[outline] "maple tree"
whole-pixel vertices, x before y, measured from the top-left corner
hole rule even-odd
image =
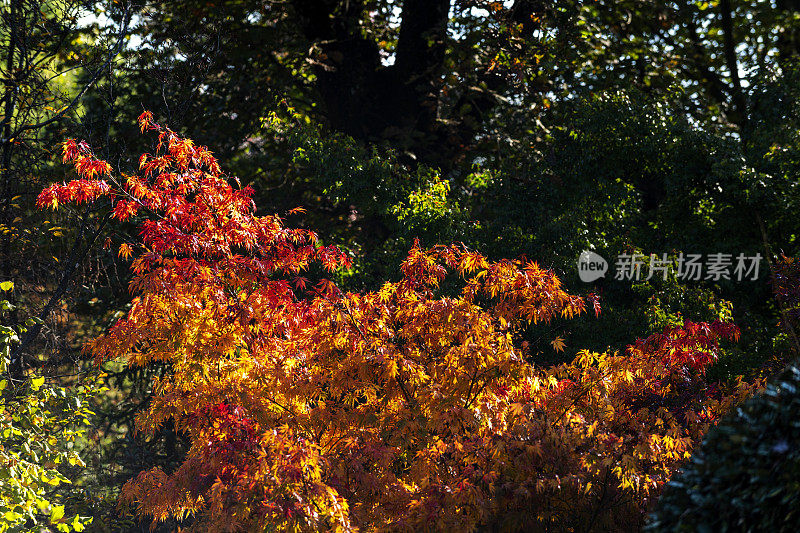
[[[344,292],[322,276],[349,265],[349,258],[335,247],[321,245],[312,231],[288,228],[278,216],[256,216],[250,187],[234,187],[209,150],[157,124],[147,111],[139,117],[140,128],[158,133],[158,149],[139,158],[139,173],[117,175],[83,143],[64,142],[64,161],[73,164],[80,179],[46,188],[37,199],[40,208],[108,199],[110,217],[139,222],[141,240],[121,245],[119,255],[132,258],[134,300],[126,316],[86,347],[100,361],[121,357],[134,367],[165,362],[172,371],[152,381],[153,401],[136,417],[139,430],[151,436],[169,420],[192,442],[184,463],[170,474],[157,467],[126,483],[120,502],[155,520],[184,519],[199,531],[262,530],[473,530],[479,527],[518,528],[534,524],[580,530],[641,524],[650,501],[721,413],[760,384],[741,382],[733,389],[706,382],[703,371],[718,357],[720,340],[738,338],[738,329],[728,322],[687,323],[633,343],[623,354],[580,352],[572,362],[545,368],[538,366],[519,332],[529,325],[601,310],[597,298],[568,295],[555,273],[525,260],[491,261],[461,245],[413,246],[401,267],[402,277],[370,292]]]

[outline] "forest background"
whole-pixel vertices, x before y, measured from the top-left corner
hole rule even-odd
[[[512,266],[542,303],[541,320],[531,320],[522,304],[513,312],[461,294],[474,316],[514,322],[508,337],[525,360],[521,381],[549,368],[553,394],[564,394],[562,380],[590,383],[588,367],[628,370],[615,358],[654,352],[668,368],[642,366],[641,380],[676,380],[675,353],[692,352],[680,361],[682,399],[715,400],[713,421],[766,381],[794,375],[784,369],[800,352],[795,328],[798,316],[800,204],[800,1],[645,1],[321,0],[251,1],[3,0],[0,4],[0,209],[4,420],[0,458],[0,530],[40,527],[100,531],[145,530],[154,516],[165,531],[183,525],[256,528],[420,528],[425,516],[438,516],[427,527],[520,528],[531,512],[542,530],[625,529],[668,518],[647,518],[658,498],[639,495],[624,470],[628,456],[646,486],[654,459],[605,444],[592,449],[615,460],[585,479],[575,473],[576,489],[593,495],[569,525],[552,498],[481,504],[494,512],[469,514],[466,502],[441,503],[433,515],[392,515],[404,500],[377,503],[355,490],[348,500],[321,460],[321,482],[336,493],[313,521],[293,506],[298,517],[230,505],[202,489],[192,505],[164,498],[161,507],[130,488],[117,507],[124,483],[155,467],[173,477],[195,456],[198,437],[186,424],[184,406],[157,414],[163,383],[183,370],[170,357],[135,358],[136,349],[90,353],[84,346],[136,311],[133,298],[152,291],[130,261],[153,249],[144,198],[123,182],[146,165],[139,155],[155,151],[155,130],[169,159],[151,173],[199,169],[238,188],[250,186],[257,215],[279,214],[281,226],[317,232],[305,242],[335,247],[339,258],[301,260],[302,247],[287,252],[313,282],[327,275],[340,293],[363,295],[363,321],[377,304],[367,296],[393,285],[398,315],[405,318],[414,299],[450,301],[469,280],[487,284],[504,258],[528,258]],[[763,256],[757,279],[660,277],[615,280],[613,260],[621,254],[642,254],[646,273],[652,253],[676,261],[681,254]],[[255,417],[254,408],[207,400],[220,420],[258,418],[256,433],[292,423]],[[587,249],[612,262],[605,278],[582,283],[576,260]],[[549,396],[524,400],[545,409],[585,409],[575,417],[609,421],[589,400],[561,403]],[[429,494],[397,472],[412,471],[403,455],[389,468],[430,514]],[[120,177],[109,202],[82,202],[107,193],[88,186],[104,174]],[[445,266],[468,281],[414,271],[420,257]],[[630,412],[658,403],[626,388],[618,398]],[[527,259],[559,278],[562,284],[541,289]],[[674,419],[698,445],[704,430],[683,414]],[[116,202],[126,195],[143,210],[120,216]],[[500,484],[484,477],[481,495],[495,502]],[[86,183],[58,189],[42,202],[42,189],[77,178]],[[142,412],[158,421],[150,432],[134,430]],[[207,146],[224,170],[217,173],[195,146]],[[487,391],[517,390],[521,382],[487,382]],[[220,234],[234,255],[247,248],[238,238]],[[318,310],[318,333],[337,322]],[[166,250],[161,257],[191,257],[193,252]],[[657,486],[659,491],[675,469],[670,462]],[[585,309],[561,292],[586,296]],[[399,386],[409,411],[420,406]],[[410,282],[434,287],[409,295]],[[418,434],[408,450],[428,449]],[[498,519],[513,508],[518,522]],[[564,458],[567,475],[579,468]],[[158,346],[155,339],[144,336],[141,345]],[[774,452],[785,462],[796,452]],[[262,254],[278,253],[272,240]],[[302,409],[318,410],[317,397]],[[193,191],[181,196],[194,206]]]

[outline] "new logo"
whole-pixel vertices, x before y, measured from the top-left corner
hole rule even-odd
[[[577,263],[579,276],[581,281],[589,283],[594,281],[604,276],[608,269],[608,263],[603,257],[591,251],[583,251],[580,255]]]

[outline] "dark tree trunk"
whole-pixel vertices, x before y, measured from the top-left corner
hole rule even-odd
[[[730,72],[731,82],[731,107],[734,113],[729,113],[732,122],[742,127],[747,117],[746,100],[740,80],[738,63],[736,55],[736,44],[734,40],[732,17],[732,8],[730,0],[721,0],[720,5],[721,24],[723,35],[723,44],[726,63]]]
[[[295,0],[294,6],[300,18],[305,39],[317,44],[319,54],[314,58],[318,89],[331,127],[361,140],[373,141],[390,140],[394,146],[404,151],[413,158],[435,164],[446,134],[438,120],[442,68],[445,55],[447,25],[450,7],[450,0],[406,0],[403,5],[400,30],[394,65],[382,64],[378,44],[362,35],[359,23],[364,7],[359,1],[335,2],[327,0]]]

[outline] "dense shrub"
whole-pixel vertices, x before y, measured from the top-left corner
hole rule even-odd
[[[85,434],[91,413],[88,401],[98,390],[88,383],[69,390],[47,382],[44,376],[32,374],[21,376],[9,371],[12,349],[23,333],[36,321],[29,319],[25,325],[0,325],[0,532],[13,531],[83,531],[92,518],[66,512],[65,503],[71,491],[65,488],[73,483],[67,475],[74,478],[86,466],[76,451],[76,444]],[[0,315],[5,321],[4,312],[14,310],[8,300],[0,299]],[[13,282],[1,282],[0,288],[3,292],[13,290]]]

